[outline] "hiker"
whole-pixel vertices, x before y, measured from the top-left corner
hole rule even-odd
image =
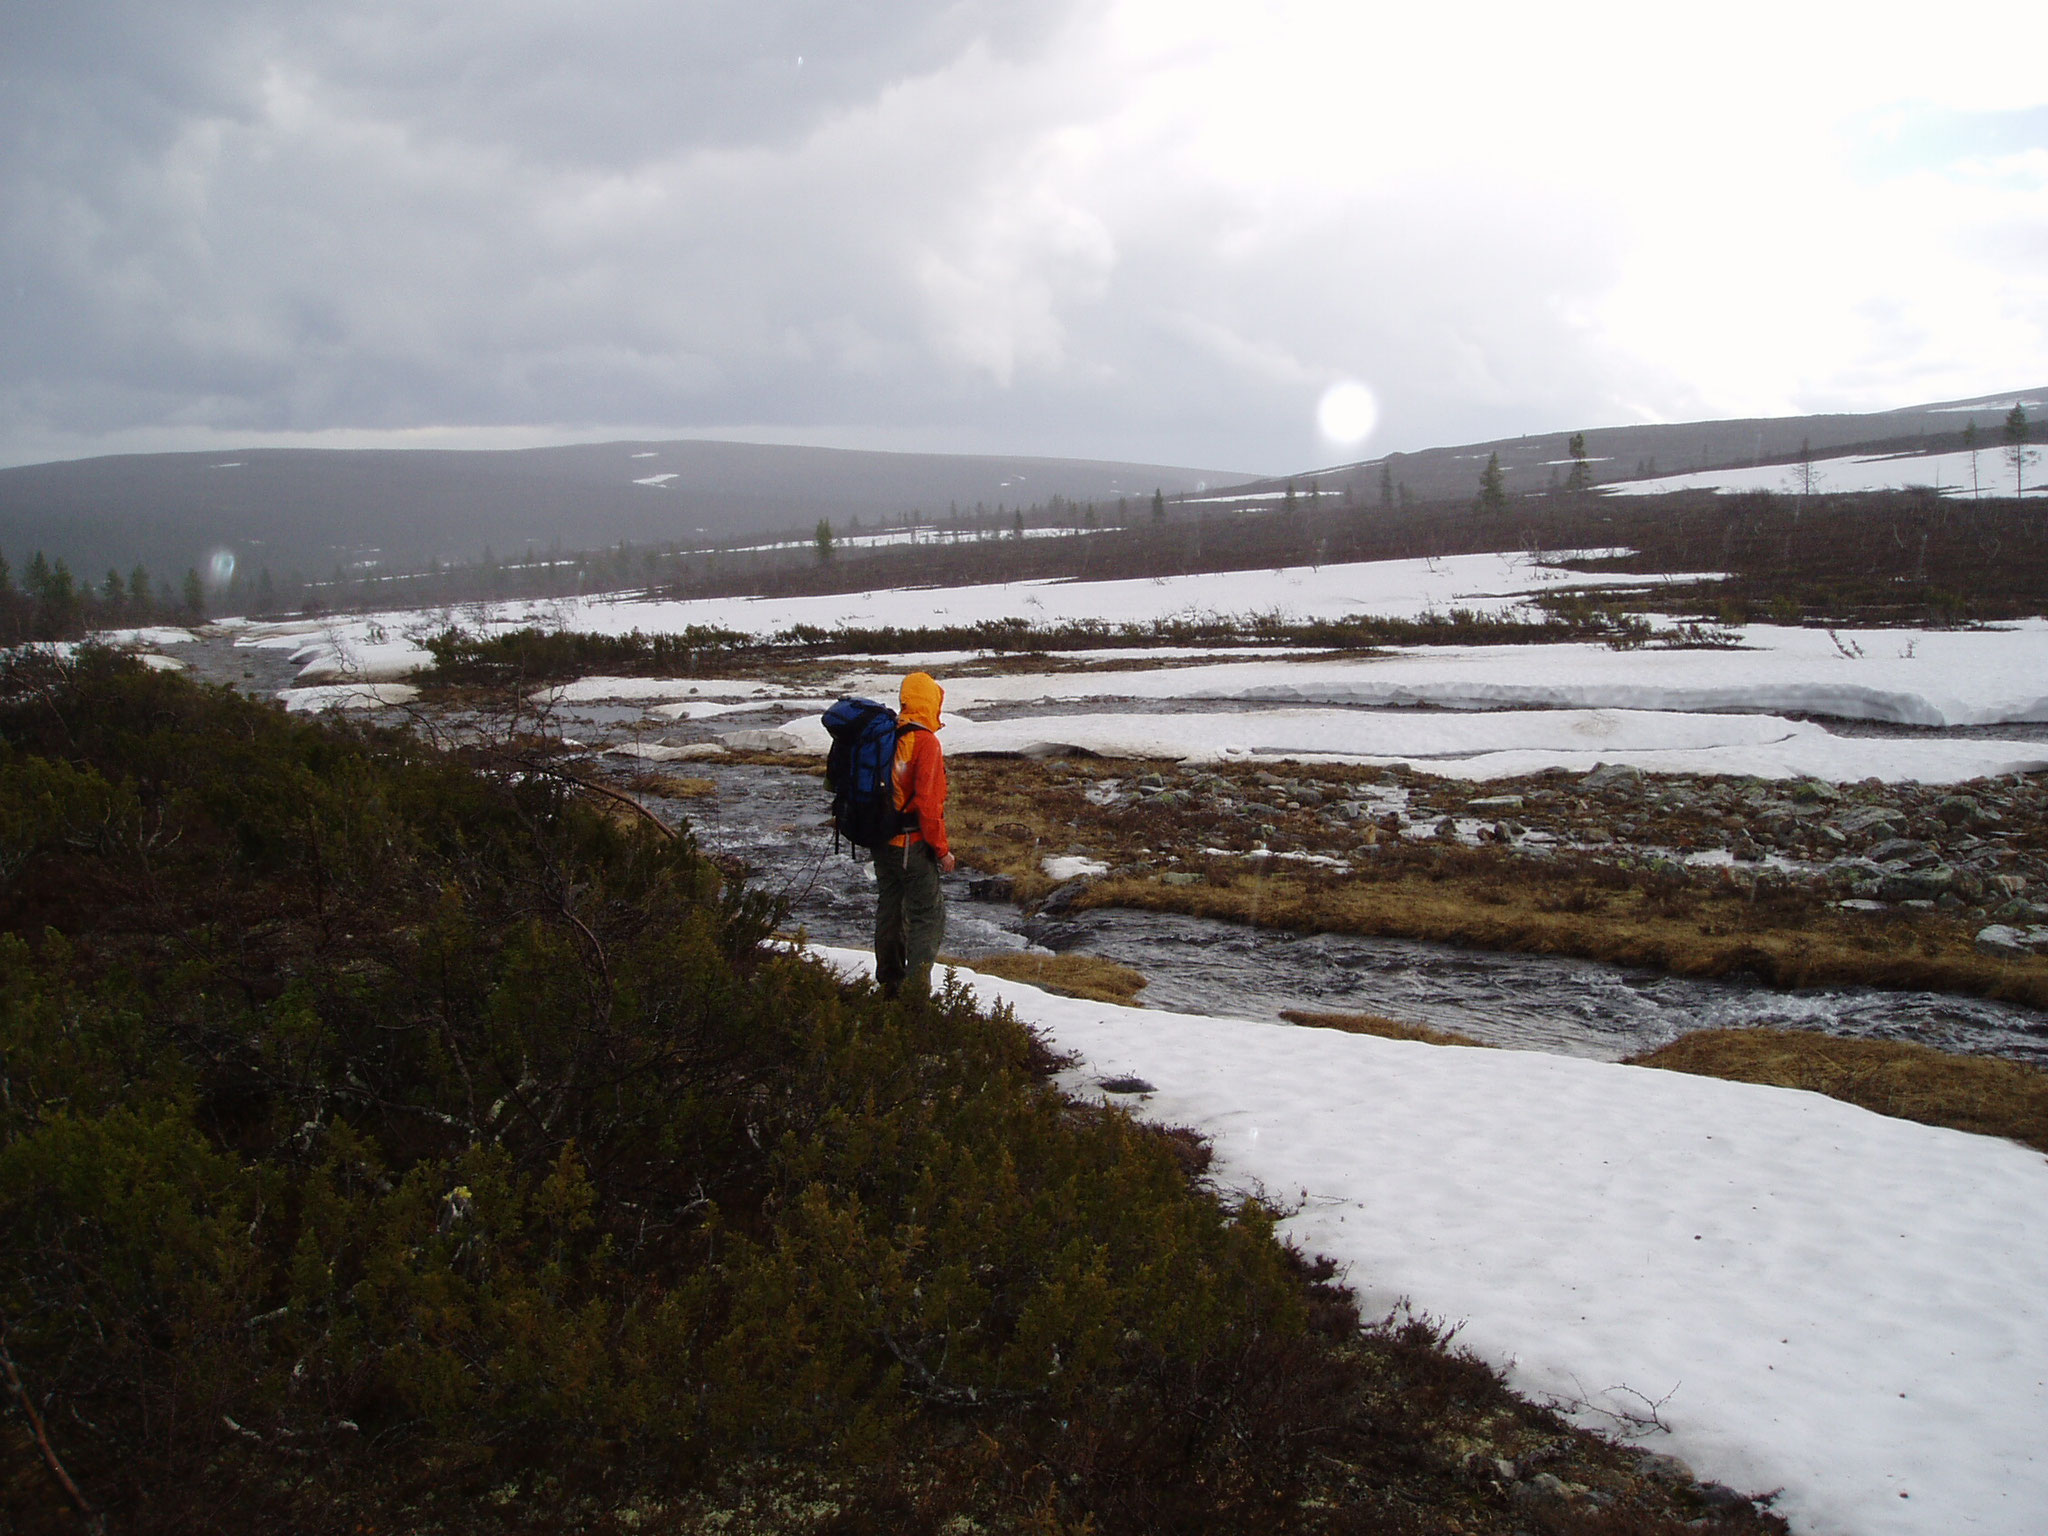
[[[876,978],[887,996],[897,996],[906,978],[919,988],[929,987],[929,972],[943,939],[946,919],[940,876],[957,868],[943,820],[948,778],[937,737],[944,692],[929,674],[915,671],[902,682],[894,767],[895,807],[904,815],[904,830],[873,850],[878,899],[875,934]]]

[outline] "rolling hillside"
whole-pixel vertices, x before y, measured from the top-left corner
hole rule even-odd
[[[429,560],[471,561],[489,547],[502,556],[553,545],[587,549],[620,542],[702,544],[808,527],[822,516],[839,527],[922,511],[1042,502],[1055,495],[1086,502],[1184,492],[1246,478],[1223,471],[1102,461],[890,453],[705,441],[667,441],[490,451],[293,449],[113,456],[0,469],[0,549],[18,564],[35,549],[86,574],[143,562],[160,573],[204,565],[215,550],[230,550],[241,565],[318,576],[338,566],[416,569]]]

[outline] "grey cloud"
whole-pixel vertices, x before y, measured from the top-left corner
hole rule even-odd
[[[1357,376],[1381,393],[1383,446],[1628,417],[1627,403],[1674,387],[1608,352],[1582,318],[1614,277],[1617,243],[1595,210],[1506,177],[1500,185],[1392,185],[1265,228],[1239,194],[1181,179],[1131,150],[1088,145],[1124,87],[1087,48],[1099,0],[878,0],[350,3],[186,0],[69,6],[0,0],[0,169],[9,193],[0,233],[0,446],[148,428],[254,434],[432,426],[704,431],[741,424],[784,437],[1288,469],[1331,455],[1313,433],[1315,397],[1334,377]]]

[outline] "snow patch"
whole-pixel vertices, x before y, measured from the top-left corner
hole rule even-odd
[[[1530,1395],[1555,1398],[1598,1426],[1655,1400],[1671,1434],[1654,1442],[1710,1478],[1744,1490],[1784,1488],[1780,1511],[1809,1536],[2032,1536],[2048,1503],[2048,1402],[2039,1341],[2048,1335],[2048,1161],[2016,1144],[1879,1116],[1818,1095],[1532,1052],[1453,1048],[1059,998],[1018,983],[965,973],[984,1000],[1004,1002],[1081,1063],[1063,1077],[1074,1092],[1110,1076],[1142,1076],[1156,1091],[1129,1106],[1139,1117],[1204,1131],[1217,1152],[1211,1175],[1225,1189],[1261,1190],[1295,1210],[1282,1234],[1341,1263],[1368,1316],[1401,1304],[1464,1325],[1460,1338]],[[871,972],[865,952],[815,951],[847,974]]]

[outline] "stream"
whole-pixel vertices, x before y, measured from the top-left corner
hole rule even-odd
[[[946,952],[962,957],[1032,948],[1091,953],[1131,967],[1149,978],[1140,1004],[1180,1012],[1272,1020],[1284,1009],[1374,1013],[1461,1032],[1494,1045],[1611,1060],[1648,1050],[1695,1029],[1762,1026],[1813,1029],[1844,1036],[1915,1041],[1953,1051],[2002,1056],[2048,1066],[2048,1014],[1993,1001],[1934,993],[1839,987],[1788,992],[1739,981],[1696,980],[1560,957],[1489,952],[1418,941],[1301,933],[1124,909],[1097,909],[1054,917],[1028,917],[1008,901],[973,900],[966,871],[946,881],[949,916]],[[791,901],[791,920],[818,942],[866,949],[872,942],[873,885],[870,867],[833,848],[821,782],[802,771],[699,761],[678,767],[717,785],[717,794],[660,807],[688,819],[704,851],[744,860],[754,881]]]

